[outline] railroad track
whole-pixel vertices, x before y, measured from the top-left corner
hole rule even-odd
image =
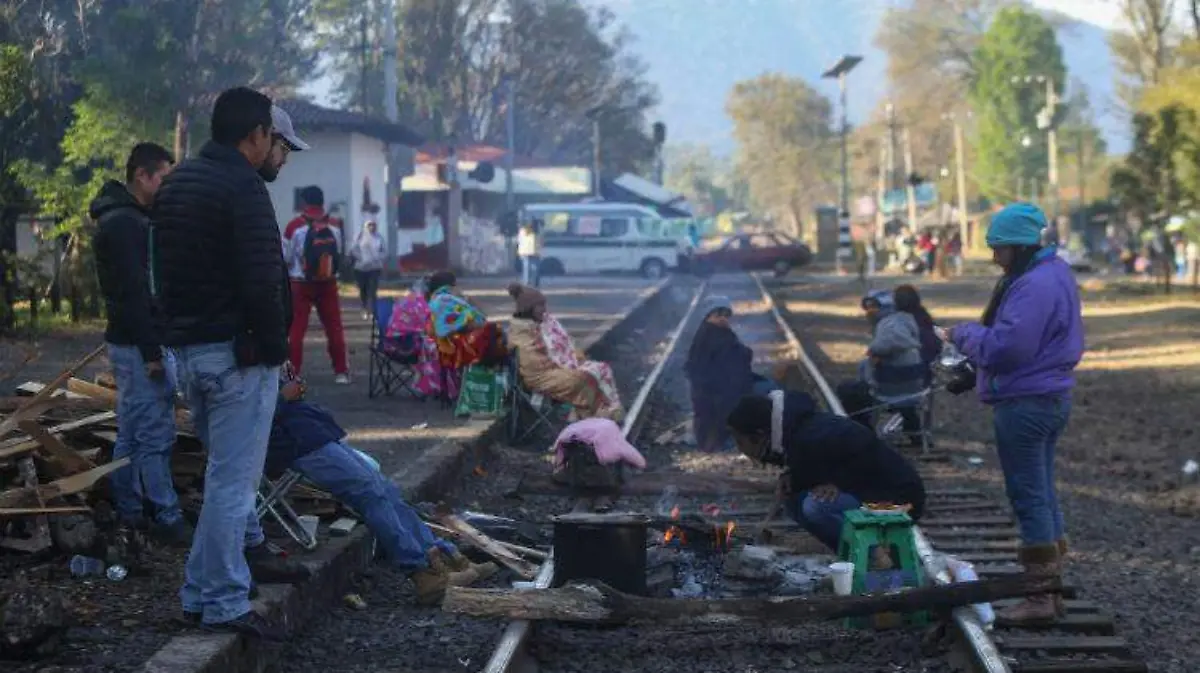
[[[984,631],[971,609],[956,610],[953,621],[968,649],[975,667],[987,673],[1145,673],[1148,665],[1134,656],[1129,643],[1117,635],[1113,617],[1102,606],[1081,599],[1077,586],[1064,586],[1066,617],[1041,626],[1018,626],[998,620],[991,631]],[[957,485],[946,487],[943,467],[953,458],[950,454],[934,449],[919,458],[919,467],[925,479],[929,495],[926,513],[921,522],[919,540],[924,563],[930,563],[933,549],[973,564],[980,578],[1017,574],[1022,570],[1017,561],[1018,540],[1016,527],[1008,502],[994,494]],[[817,363],[826,359],[818,344],[800,342],[787,317],[771,300],[774,313],[800,353],[804,368],[823,393],[830,408],[842,412]],[[766,296],[772,296],[756,276],[755,281]]]
[[[1101,607],[1078,598],[1075,587],[1066,587],[1068,616],[1048,626],[1016,629],[1002,622],[986,631],[971,608],[960,608],[951,615],[956,638],[974,669],[988,673],[1137,673],[1148,668],[1132,656],[1128,643],[1115,635],[1114,621]],[[828,360],[815,344],[803,342],[771,294],[758,278],[733,277],[702,283],[631,404],[623,429],[639,448],[651,442],[648,438],[666,425],[679,390],[656,390],[695,327],[697,306],[707,292],[730,294],[739,308],[738,326],[745,339],[748,331],[766,339],[749,337],[764,365],[776,359],[798,360],[808,380],[808,386],[833,412],[843,412],[819,365]],[[932,451],[918,460],[929,491],[928,510],[918,533],[918,548],[928,575],[943,583],[950,580],[935,550],[973,564],[981,578],[1018,573],[1016,529],[1005,500],[979,490],[941,484],[940,471],[950,456]],[[641,633],[600,634],[578,630],[558,639],[567,642],[567,656],[584,656],[587,652],[615,647],[637,649],[630,655],[635,658],[659,656],[655,649],[669,648],[690,640],[709,643],[702,628],[652,636]],[[560,668],[545,661],[547,654],[534,655],[539,639],[533,624],[526,621],[508,622],[488,662],[479,670],[485,673],[509,673]],[[861,649],[865,643],[835,634],[836,629],[814,638],[770,630],[753,644],[773,648],[793,648],[809,657],[801,670],[841,671],[914,670],[907,668],[869,668],[860,663],[837,663],[813,658],[812,648]],[[738,526],[748,529],[760,521],[771,499],[768,493],[762,498],[740,496]],[[548,588],[555,572],[553,555],[542,564],[533,586]],[[652,506],[636,496],[623,498],[624,509],[643,509]],[[826,283],[812,286],[819,296],[829,294],[832,286]],[[956,670],[956,666],[943,662],[927,670]],[[775,670],[750,666],[740,672]],[[877,648],[879,657],[888,655],[888,646]],[[648,639],[659,644],[640,647]],[[579,665],[568,670],[590,670]],[[759,655],[747,653],[747,662]]]

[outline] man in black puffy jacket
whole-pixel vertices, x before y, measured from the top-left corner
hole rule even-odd
[[[143,508],[143,497],[154,505],[151,532],[172,545],[190,545],[192,532],[181,512],[170,469],[170,455],[176,436],[174,409],[175,388],[169,358],[165,355],[151,297],[147,273],[149,220],[148,213],[159,185],[175,161],[168,150],[154,143],[140,143],[133,148],[126,163],[125,182],[107,181],[90,205],[89,214],[97,223],[93,244],[99,282],[104,297],[107,320],[105,339],[108,356],[117,385],[118,436],[113,451],[113,459],[129,457],[132,464],[113,473],[111,480],[118,518],[122,525],[139,528],[147,523]]]
[[[278,138],[272,123],[272,101],[261,93],[241,87],[225,91],[216,100],[211,119],[211,140],[202,147],[198,157],[182,162],[162,183],[152,212],[153,236],[152,276],[163,315],[163,339],[178,359],[180,377],[198,434],[208,451],[204,501],[186,568],[181,596],[184,613],[200,617],[205,625],[269,639],[283,638],[250,609],[251,574],[242,547],[247,518],[253,510],[255,490],[262,473],[278,387],[278,369],[288,355],[281,241],[273,206],[260,173],[277,142],[294,143],[295,138]]]

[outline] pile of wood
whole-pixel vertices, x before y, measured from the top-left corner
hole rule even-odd
[[[74,553],[87,548],[96,526],[80,524],[90,522],[109,497],[106,476],[128,463],[128,459],[111,460],[117,430],[116,391],[111,374],[103,373],[90,382],[76,376],[104,352],[101,346],[68,368],[48,383],[26,382],[17,387],[14,395],[0,398],[0,548],[35,553],[53,546]],[[177,441],[171,458],[175,485],[184,509],[198,510],[201,500],[206,456],[192,429],[189,415],[181,400],[176,407]],[[332,514],[337,507],[327,494],[300,485],[292,490],[290,501],[303,501],[303,511],[316,514]]]

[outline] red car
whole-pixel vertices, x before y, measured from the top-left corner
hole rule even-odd
[[[738,234],[722,239],[707,239],[701,243],[701,247],[693,252],[690,263],[696,273],[705,274],[734,270],[757,271],[771,270],[778,277],[785,276],[791,269],[807,265],[812,259],[811,250],[804,244],[782,233],[770,232],[754,234]]]

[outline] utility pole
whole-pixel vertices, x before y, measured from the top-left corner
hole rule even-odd
[[[848,165],[848,132],[849,128],[847,104],[847,74],[862,61],[862,56],[844,55],[835,65],[822,74],[822,78],[838,80],[840,103],[841,185],[837,246],[835,257],[836,272],[841,275],[843,259],[852,253],[849,218],[850,189]]]
[[[1085,181],[1084,132],[1083,126],[1081,123],[1076,136],[1077,168],[1077,186],[1079,198],[1078,213],[1079,211],[1079,228],[1081,232],[1087,232],[1087,202],[1085,196]],[[1068,236],[1071,229],[1067,229]]]
[[[887,187],[887,178],[888,172],[886,164],[889,154],[888,144],[885,135],[880,144],[880,157],[876,195],[875,226],[867,244],[873,248],[877,247],[878,239],[885,234],[886,220],[883,210],[883,205]],[[873,263],[870,275],[874,275],[875,268]],[[885,267],[887,266],[885,257]],[[874,254],[871,259],[874,260]]]
[[[506,90],[506,132],[507,150],[505,158],[506,176],[506,212],[513,213],[516,209],[515,203],[514,180],[515,146],[515,88],[514,73],[510,70],[505,74]]]
[[[913,164],[909,129],[906,127],[903,132],[903,154],[905,170],[907,175],[906,184],[906,202],[909,222],[909,226],[915,230],[917,226],[917,206],[915,192],[915,185],[912,184]]]
[[[1058,157],[1057,132],[1055,126],[1058,98],[1052,77],[1045,77],[1047,143],[1048,157],[1048,184],[1047,188],[1050,193],[1051,205],[1056,225],[1060,215],[1059,202]],[[1069,222],[1063,226],[1065,230],[1059,232],[1060,240],[1065,246],[1068,241],[1069,233]]]
[[[964,249],[970,245],[969,226],[967,207],[965,169],[965,152],[962,127],[957,116],[952,116],[955,152],[956,174],[956,186],[959,218],[960,236]]]
[[[600,198],[601,194],[601,166],[602,162],[601,151],[601,129],[600,127],[599,114],[593,116],[592,122],[593,178],[593,190],[595,198]]]
[[[383,39],[384,60],[383,65],[383,105],[387,119],[394,123],[399,123],[398,98],[398,45],[397,28],[398,16],[396,3],[401,0],[380,0],[381,16],[384,22]],[[386,149],[387,153],[386,184],[385,194],[386,200],[386,220],[381,232],[387,242],[388,255],[385,261],[385,271],[395,271],[398,267],[398,244],[400,185],[402,179],[399,156],[400,146],[390,143]]]
[[[896,190],[900,183],[897,165],[897,125],[894,106],[889,102],[886,107],[888,130],[888,184],[887,188],[889,192]]]

